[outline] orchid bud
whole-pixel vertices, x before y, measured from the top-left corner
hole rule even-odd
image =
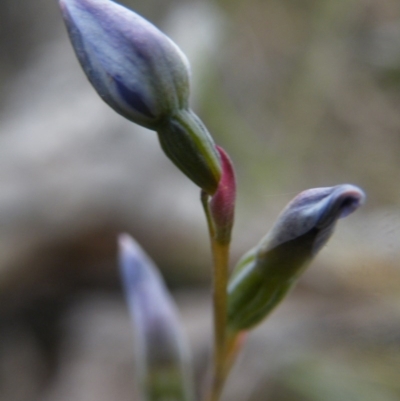
[[[362,190],[352,185],[347,184],[326,188],[319,188],[307,190],[299,194],[287,205],[266,237],[254,248],[242,257],[233,273],[228,286],[228,329],[234,332],[248,329],[256,325],[270,313],[282,300],[317,253],[326,243],[332,234],[338,219],[345,217],[357,209],[365,201],[365,196]]]
[[[216,190],[221,172],[219,157],[212,139],[205,127],[189,108],[189,62],[176,44],[149,22],[134,12],[110,0],[59,0],[60,5],[70,38],[78,59],[89,80],[102,99],[118,113],[133,122],[158,132],[162,146],[171,160],[198,185],[211,194]]]
[[[188,348],[173,299],[166,288],[160,275],[153,263],[134,240],[129,235],[121,235],[119,241],[120,249],[119,258],[123,285],[135,332],[135,342],[137,379],[141,392],[141,400],[146,401],[159,401],[163,400],[186,401],[193,401],[193,395],[192,380],[188,355]]]
[[[88,78],[101,97],[114,109],[128,119],[153,130],[176,110],[187,107],[189,91],[189,65],[185,56],[173,42],[148,21],[125,7],[109,0],[60,0],[59,2],[68,31],[77,56]]]

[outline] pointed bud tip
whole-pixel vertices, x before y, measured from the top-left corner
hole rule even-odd
[[[127,252],[131,251],[131,252],[136,250],[138,246],[134,240],[129,234],[125,233],[121,233],[118,237],[118,243],[120,252]]]
[[[120,265],[123,271],[130,272],[128,276],[132,278],[133,271],[137,276],[138,272],[143,272],[148,270],[152,262],[144,251],[138,243],[129,234],[123,233],[118,236],[118,240],[119,256]]]
[[[343,184],[335,186],[314,188],[306,190],[297,195],[286,207],[281,214],[280,223],[291,221],[292,227],[294,223],[298,229],[297,236],[305,232],[314,227],[320,227],[330,225],[340,219],[348,216],[360,207],[365,201],[366,197],[364,192],[357,186],[350,184]]]
[[[341,191],[338,195],[339,208],[340,212],[339,218],[343,218],[346,217],[352,213],[365,203],[366,197],[365,192],[359,188],[353,185],[349,184],[345,184],[338,187],[338,191]]]

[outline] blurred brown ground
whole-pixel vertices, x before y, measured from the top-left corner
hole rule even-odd
[[[350,182],[364,188],[369,200],[360,212],[339,223],[337,232],[291,295],[270,318],[252,334],[226,389],[225,400],[324,401],[392,401],[400,398],[400,184],[400,3],[396,0],[309,1],[275,0],[156,1],[129,0],[124,2],[155,23],[173,37],[189,56],[193,72],[193,105],[219,143],[230,153],[237,169],[239,192],[233,247],[233,261],[265,234],[279,210],[297,193],[306,188]],[[121,293],[116,262],[116,233],[129,231],[156,261],[176,295],[193,348],[197,376],[202,378],[210,345],[209,250],[197,189],[182,176],[161,153],[155,135],[124,121],[100,101],[84,77],[70,47],[55,1],[0,0],[0,401],[81,401],[132,400],[133,355],[130,324]]]

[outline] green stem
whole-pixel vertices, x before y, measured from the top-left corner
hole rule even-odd
[[[230,335],[229,334],[225,336],[225,341],[222,366],[219,367],[218,373],[213,375],[212,380],[213,378],[209,391],[203,401],[219,401],[224,385],[229,374],[233,366],[237,356],[242,347],[243,341],[248,333],[244,332],[237,332]]]
[[[205,399],[215,401],[219,399],[225,379],[226,349],[226,331],[227,309],[227,292],[229,256],[230,243],[222,243],[218,241],[208,203],[209,197],[203,190],[201,198],[207,221],[211,245],[213,261],[213,301],[214,323],[214,345],[213,374],[210,392]]]

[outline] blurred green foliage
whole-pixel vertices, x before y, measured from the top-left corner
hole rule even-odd
[[[355,182],[367,190],[371,207],[380,204],[398,204],[400,197],[400,187],[392,184],[392,177],[399,174],[400,131],[400,88],[396,78],[400,70],[400,29],[400,4],[396,1],[374,2],[358,1],[250,1],[220,1],[219,4],[229,18],[224,44],[218,54],[218,59],[210,60],[209,80],[204,83],[202,108],[204,118],[217,140],[227,143],[228,150],[232,153],[245,187],[255,196],[258,192],[257,188],[269,186],[274,192],[283,188],[295,191],[307,187],[329,185],[345,181]]]
[[[279,401],[335,401],[339,400],[354,401],[394,401],[400,398],[400,385],[398,381],[398,372],[400,357],[397,353],[383,358],[381,353],[364,353],[362,357],[351,351],[344,357],[338,357],[326,352],[313,356],[304,356],[278,374],[273,385],[270,398]]]

